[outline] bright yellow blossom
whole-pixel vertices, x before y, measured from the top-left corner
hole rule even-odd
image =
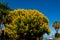
[[[11,19],[11,23],[8,24],[8,23],[5,24],[6,28],[5,29],[6,34],[7,33],[9,37],[14,38],[18,38],[19,37],[17,33],[23,33],[28,31],[32,32],[33,30],[33,34],[35,32],[39,32],[37,31],[41,32],[42,31],[40,30],[44,30],[42,32],[45,31],[45,30],[42,29],[44,29],[45,27],[46,31],[47,32],[45,33],[50,33],[50,30],[48,26],[49,26],[48,23],[49,22],[46,16],[37,10],[28,10],[20,9],[16,9],[18,10],[9,11],[9,14],[6,16],[11,18],[8,18],[10,20]],[[27,33],[26,32],[26,34],[27,34]]]

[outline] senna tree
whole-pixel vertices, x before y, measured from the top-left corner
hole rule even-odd
[[[6,28],[5,26],[5,32],[7,33],[9,37],[15,39],[19,38],[19,37],[23,39],[23,38],[27,40],[30,39],[32,39],[37,37],[41,38],[39,37],[43,36],[44,32],[45,33],[49,34],[50,32],[49,25],[48,27],[49,23],[48,25],[49,22],[46,16],[37,10],[29,10],[19,9],[17,10],[9,11],[9,14],[8,14],[6,19],[7,21],[6,25],[5,23]]]

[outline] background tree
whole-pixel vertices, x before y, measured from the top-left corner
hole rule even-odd
[[[1,24],[3,22],[6,16],[7,15],[9,10],[11,10],[6,3],[0,3],[0,16]]]
[[[1,25],[6,23],[5,19],[6,21],[6,15],[7,15],[9,10],[11,10],[6,3],[4,3],[0,2],[0,33],[3,33],[1,35],[3,39],[4,35],[3,37],[4,33],[4,29],[3,31]]]
[[[34,38],[39,38],[43,36],[44,32],[45,33],[49,34],[50,32],[50,30],[48,24],[49,23],[47,17],[45,17],[42,13],[37,10],[29,10],[19,9],[17,10],[9,11],[9,14],[8,14],[6,19],[8,20],[6,24],[5,23],[6,28],[5,26],[5,31],[8,35],[9,37],[13,39],[16,39],[20,38],[21,40],[23,39],[30,40],[34,40],[32,39],[38,40]]]
[[[55,21],[52,26],[55,28],[56,32],[57,34],[58,32],[59,27],[60,29],[60,22],[59,21]]]
[[[55,37],[57,37],[58,38],[60,34],[59,35],[58,31],[60,27],[60,22],[59,21],[55,21],[52,26],[55,28],[56,32]]]

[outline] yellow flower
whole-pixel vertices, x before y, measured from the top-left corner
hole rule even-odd
[[[28,26],[29,26],[27,23],[26,30],[28,30]]]

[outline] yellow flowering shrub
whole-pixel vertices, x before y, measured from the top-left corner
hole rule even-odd
[[[42,33],[40,32],[48,33],[49,35],[50,31],[48,24],[49,23],[47,17],[44,16],[46,15],[44,15],[40,12],[37,10],[29,10],[19,9],[17,10],[9,11],[9,15],[8,13],[7,18],[8,22],[4,25],[7,26],[5,28],[5,32],[10,36],[8,37],[14,38],[18,38],[21,32],[22,33],[23,33],[27,35],[28,33],[27,34],[28,31],[33,33],[33,35],[35,31],[36,32]],[[8,17],[9,17],[9,18],[8,19]],[[9,23],[9,21],[10,21],[10,22]]]

